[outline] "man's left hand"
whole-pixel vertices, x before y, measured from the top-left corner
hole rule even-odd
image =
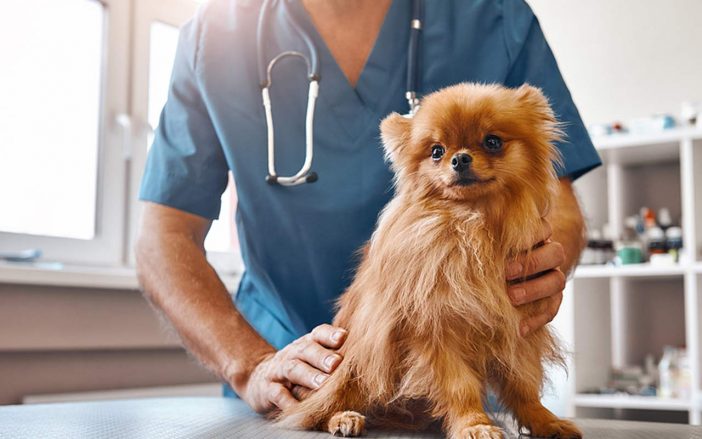
[[[513,260],[507,262],[506,269],[506,278],[509,283],[508,292],[511,301],[514,306],[518,306],[539,301],[543,304],[542,308],[543,312],[525,319],[520,323],[520,334],[524,336],[552,321],[556,315],[561,304],[566,281],[566,277],[560,268],[565,263],[565,254],[563,246],[551,240],[552,230],[551,225],[547,220],[543,219],[541,238],[532,248],[528,258],[526,253],[522,253]]]

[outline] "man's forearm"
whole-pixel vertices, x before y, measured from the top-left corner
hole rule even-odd
[[[275,351],[248,323],[235,308],[225,287],[206,259],[204,252],[193,239],[181,233],[162,231],[156,236],[141,240],[137,252],[140,281],[146,295],[155,306],[163,312],[176,329],[189,351],[210,369],[233,385],[235,391],[242,392],[251,369],[265,356]]]
[[[553,230],[552,239],[562,245],[565,253],[565,261],[561,266],[561,271],[567,275],[576,266],[583,248],[586,243],[585,226],[584,219],[570,180],[566,178],[560,179],[559,192],[556,199],[556,203],[550,214],[548,219],[552,226]]]

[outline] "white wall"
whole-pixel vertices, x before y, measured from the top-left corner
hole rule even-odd
[[[54,285],[48,286],[4,283],[0,279],[0,405],[20,403],[27,395],[96,391],[215,382],[216,378],[199,365],[185,352],[177,338],[155,315],[150,306],[137,289],[93,288]]]
[[[662,112],[678,115],[681,102],[687,100],[702,101],[702,0],[526,0],[532,7],[556,56],[563,75],[587,124],[620,120]]]

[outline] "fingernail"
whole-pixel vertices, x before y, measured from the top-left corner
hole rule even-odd
[[[521,264],[518,262],[512,262],[508,265],[507,272],[507,276],[508,278],[512,278],[516,277],[521,274],[523,268]]]
[[[326,357],[324,361],[325,366],[329,369],[331,369],[333,365],[336,361],[338,357],[337,355],[330,355]]]
[[[332,341],[336,342],[340,341],[344,334],[344,331],[339,330],[335,332],[331,335]]]
[[[314,381],[318,386],[322,384],[327,378],[327,376],[322,374],[318,374],[314,379]]]
[[[521,336],[525,336],[529,331],[529,326],[526,324],[522,324],[520,328],[520,332]]]
[[[526,290],[523,288],[516,288],[510,290],[510,296],[514,304],[521,304],[523,300],[526,295]]]

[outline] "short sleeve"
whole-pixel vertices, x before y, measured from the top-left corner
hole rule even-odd
[[[198,83],[196,65],[199,35],[197,18],[181,28],[167,101],[160,117],[153,144],[149,152],[139,194],[139,199],[165,205],[215,220],[219,214],[222,194],[228,182],[226,161]]]
[[[601,164],[601,160],[593,145],[591,140],[558,67],[556,60],[544,36],[538,21],[528,5],[522,0],[504,0],[504,37],[511,63],[505,86],[516,87],[525,83],[541,88],[548,98],[557,118],[563,125],[565,140],[557,144],[563,159],[563,166],[558,169],[559,176],[566,176],[574,180]]]

